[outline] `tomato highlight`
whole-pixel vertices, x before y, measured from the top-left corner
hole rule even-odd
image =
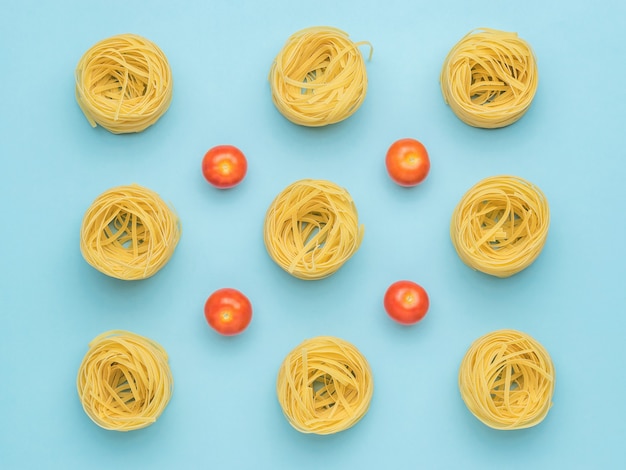
[[[212,293],[205,302],[204,311],[205,317],[208,323],[214,330],[223,335],[228,336],[236,335],[244,331],[248,326],[252,318],[252,306],[249,300],[244,294],[237,290],[232,288],[221,288]]]
[[[423,319],[428,312],[430,304],[428,295],[425,289],[414,281],[402,280],[393,283],[388,288],[384,297],[384,306],[385,310],[390,317],[397,322],[406,325],[411,325],[416,323]]]
[[[422,143],[412,138],[406,138],[395,141],[389,148],[386,155],[385,162],[387,171],[391,179],[397,184],[401,186],[410,187],[415,186],[424,181],[428,175],[430,170],[430,161],[428,153],[426,149]]]
[[[239,184],[244,178],[247,172],[247,161],[244,154],[237,147],[230,145],[219,145],[207,151],[203,158],[202,165],[202,171],[203,175],[208,182],[219,189],[224,189],[231,188]]]

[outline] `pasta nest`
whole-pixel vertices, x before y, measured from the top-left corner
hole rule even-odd
[[[521,271],[534,262],[541,252],[547,238],[550,220],[549,206],[545,196],[538,187],[519,177],[505,175],[485,178],[466,192],[453,211],[450,228],[451,240],[459,256],[464,263],[474,269],[487,274],[503,278],[511,276]]]
[[[499,128],[512,124],[522,117],[529,108],[535,95],[538,83],[536,59],[530,45],[515,33],[484,28],[472,31],[463,37],[450,51],[445,59],[440,77],[440,84],[444,99],[459,119],[471,126],[482,128]]]
[[[173,80],[168,60],[160,48],[148,39],[132,34],[122,34],[100,41],[86,51],[78,63],[75,71],[76,91],[76,99],[85,116],[92,126],[100,125],[114,134],[141,132],[156,122],[168,109],[172,98]]]
[[[370,60],[373,49],[369,42],[352,42],[344,31],[331,27],[317,26],[301,30],[289,37],[283,48],[276,57],[271,66],[269,77],[273,102],[280,113],[293,123],[304,126],[317,127],[337,123],[354,114],[364,101],[367,91],[368,82],[364,60],[358,48],[362,45],[370,45]]]
[[[361,243],[364,231],[363,225],[359,225],[357,209],[350,195],[346,190],[331,182],[323,180],[303,179],[293,183],[276,196],[267,211],[264,224],[264,242],[269,255],[279,266],[292,275],[303,280],[317,280],[332,275],[357,251]]]
[[[97,197],[85,213],[82,223],[80,237],[80,249],[85,260],[92,266],[108,276],[124,280],[137,280],[147,278],[155,274],[169,261],[180,239],[181,227],[176,213],[154,191],[135,184],[115,187],[106,191]]]
[[[80,366],[77,378],[78,394],[84,410],[93,422],[104,429],[119,431],[130,431],[146,427],[154,423],[164,410],[170,400],[173,388],[173,380],[169,366],[167,353],[158,343],[145,337],[126,331],[112,330],[101,334],[92,340]]]
[[[544,347],[527,334],[513,330],[500,330],[485,335],[473,342],[462,361],[459,372],[459,385],[461,396],[467,407],[475,417],[491,428],[502,430],[511,430],[532,427],[543,421],[552,405],[552,399],[555,383],[555,370],[551,359]]]
[[[287,355],[279,370],[276,387],[278,400],[285,416],[292,427],[303,433],[312,433],[322,435],[335,433],[348,429],[362,419],[369,409],[374,387],[372,374],[368,362],[355,346],[345,340],[328,336],[319,336],[302,342]]]

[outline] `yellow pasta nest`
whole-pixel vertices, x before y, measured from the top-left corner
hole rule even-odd
[[[75,73],[77,102],[92,126],[100,125],[114,134],[140,132],[155,123],[168,110],[172,97],[173,82],[169,64],[165,55],[157,45],[145,38],[131,34],[121,34],[98,42],[85,53],[78,63]]]
[[[363,226],[359,225],[357,209],[349,193],[344,189],[331,182],[323,180],[304,179],[291,184],[274,199],[266,214],[264,226],[264,242],[269,255],[280,267],[297,278],[308,280],[318,280],[335,273],[359,248],[364,232]]]
[[[459,256],[465,264],[478,271],[502,278],[516,274],[532,264],[542,250],[547,237],[550,219],[548,202],[540,189],[522,178],[506,175],[486,178],[475,185],[464,195],[454,210],[450,227],[451,240]]]
[[[290,37],[271,65],[269,77],[273,102],[279,111],[290,121],[301,126],[318,127],[336,123],[349,117],[360,107],[366,96],[368,82],[364,60],[358,47],[362,45],[370,45],[370,59],[373,50],[369,42],[353,43],[346,32],[330,27],[318,26],[304,29],[297,32]]]
[[[472,31],[465,36],[451,49],[444,62],[440,78],[441,87],[444,99],[459,119],[471,126],[482,128],[499,128],[512,124],[523,116],[530,106],[535,95],[538,83],[538,76],[535,56],[529,44],[515,33],[484,28]]]
[[[176,214],[155,192],[136,184],[121,186],[110,189],[98,196],[84,215],[80,236],[80,249],[85,260],[92,266],[106,275],[123,280],[134,280],[145,279],[157,273],[170,259],[178,243],[181,233],[180,223]]]
[[[169,366],[167,353],[159,344],[145,337],[127,331],[113,330],[101,334],[89,343],[89,349],[80,366],[77,378],[78,394],[85,412],[96,424],[105,429],[120,431],[130,431],[146,427],[154,423],[168,405],[173,389],[173,380]]]
[[[372,374],[368,362],[355,346],[341,339],[327,336],[320,336],[304,341],[288,354],[280,367],[277,379],[277,397],[286,418],[295,429],[303,433],[311,433],[323,435],[336,433],[347,429],[356,424],[368,411],[374,387]]]
[[[539,424],[546,416],[551,406],[555,382],[555,370],[549,355],[542,345],[528,335],[514,330],[500,330],[485,335],[474,342],[468,350],[462,361],[459,372],[459,388],[463,400],[472,414],[486,425],[495,429],[508,430],[527,428]]]

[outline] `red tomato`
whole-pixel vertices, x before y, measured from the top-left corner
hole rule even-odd
[[[424,318],[429,308],[429,298],[427,293],[424,288],[414,282],[406,280],[401,280],[390,285],[385,294],[384,299],[384,307],[387,313],[391,318],[399,323],[406,325],[410,325],[416,323]]]
[[[243,153],[237,148],[231,145],[220,145],[210,149],[203,157],[202,166],[202,171],[205,178],[209,183],[216,187],[221,189],[232,188],[241,182],[245,177],[247,170],[247,161]]]
[[[232,288],[223,288],[217,290],[210,295],[207,300],[204,307],[204,311],[206,319],[210,326],[219,333],[223,335],[230,336],[238,334],[245,330],[251,321],[252,315],[252,307],[250,301],[244,294],[237,290]]]
[[[385,161],[387,170],[392,180],[399,185],[409,187],[414,186],[422,182],[428,175],[430,168],[430,162],[428,152],[422,143],[414,139],[408,138],[397,140],[392,144],[387,152]]]

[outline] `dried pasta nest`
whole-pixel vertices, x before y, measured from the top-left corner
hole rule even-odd
[[[371,59],[372,48],[368,42],[352,43],[347,33],[336,28],[321,26],[315,26],[298,31],[290,37],[271,65],[269,77],[273,102],[278,110],[290,121],[301,126],[317,127],[337,123],[354,114],[364,101],[367,91],[368,82],[364,60],[358,48],[362,45],[369,45]]]
[[[77,379],[77,387],[79,398],[86,413],[93,422],[106,430],[129,431],[144,428],[154,423],[163,412],[170,400],[173,388],[173,379],[168,363],[168,356],[164,348],[151,339],[124,330],[112,330],[101,334],[92,340],[79,368]]]
[[[539,188],[522,178],[507,175],[485,178],[467,191],[455,208],[451,219],[450,232],[452,242],[461,260],[470,267],[484,273],[502,278],[512,276],[531,265],[542,251],[547,237],[550,220],[549,206],[546,198]]]
[[[471,126],[482,128],[498,128],[510,125],[522,117],[530,107],[536,92],[538,81],[536,60],[530,45],[515,33],[483,28],[472,31],[463,37],[450,51],[445,59],[440,76],[440,84],[444,99],[459,119]]]
[[[147,278],[155,274],[169,261],[180,239],[181,227],[176,213],[154,191],[136,184],[115,187],[106,191],[97,197],[84,215],[80,235],[80,249],[85,260],[92,266],[108,276],[124,280],[138,280]]]
[[[306,280],[318,280],[331,275],[347,262],[359,248],[364,232],[363,226],[359,224],[357,209],[349,193],[334,183],[324,180],[303,179],[291,184],[276,196],[267,211],[264,224],[264,242],[270,257],[283,269],[295,277]]]
[[[172,98],[173,80],[168,60],[160,48],[148,39],[132,34],[123,34],[108,38],[97,43],[84,53],[77,65],[75,73],[76,89],[76,100],[92,127],[99,125],[115,134],[141,132],[156,122],[168,109]]]
[[[279,370],[276,387],[278,400],[285,416],[292,427],[303,433],[332,434],[346,430],[362,419],[369,409],[374,387],[371,369],[366,359],[355,346],[345,340],[328,336],[319,336],[304,341],[290,352],[285,358]]]
[[[485,335],[473,342],[463,358],[459,372],[459,386],[462,399],[472,414],[489,427],[501,430],[511,430],[532,427],[543,421],[552,405],[552,399],[555,383],[555,371],[553,363],[548,353],[543,346],[527,334],[514,330],[499,330]]]

